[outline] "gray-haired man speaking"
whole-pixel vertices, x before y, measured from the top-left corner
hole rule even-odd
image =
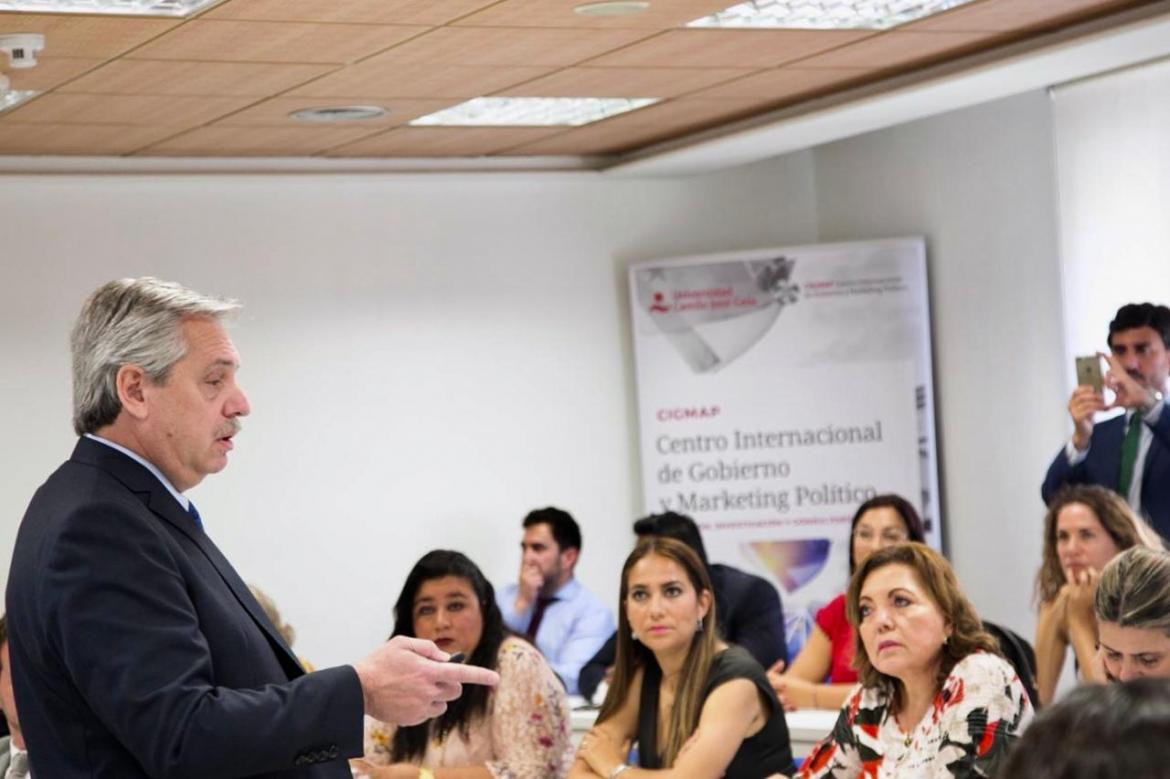
[[[34,495],[19,531],[7,590],[14,686],[34,775],[56,779],[79,777],[338,777],[351,777],[345,758],[361,754],[363,713],[392,723],[413,724],[439,714],[465,683],[494,684],[498,676],[485,669],[453,664],[430,642],[397,637],[354,665],[306,673],[225,557],[204,532],[198,512],[183,492],[225,467],[248,402],[236,379],[240,359],[221,321],[237,304],[200,295],[174,284],[143,278],[111,282],[98,289],[85,304],[73,331],[74,427],[81,437],[72,455]]]

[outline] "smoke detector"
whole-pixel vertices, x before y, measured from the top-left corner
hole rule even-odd
[[[44,35],[31,33],[0,35],[0,51],[4,51],[8,55],[11,67],[15,69],[33,68],[37,63],[36,57],[45,47]]]

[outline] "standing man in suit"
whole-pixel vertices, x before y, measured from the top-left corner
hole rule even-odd
[[[1097,484],[1115,490],[1164,537],[1170,537],[1170,419],[1164,395],[1170,370],[1170,307],[1148,303],[1123,305],[1109,326],[1108,342],[1110,354],[1101,354],[1109,363],[1104,385],[1116,394],[1111,406],[1092,386],[1078,386],[1071,395],[1067,408],[1074,424],[1073,435],[1050,465],[1041,490],[1046,504],[1064,484]],[[1112,408],[1124,408],[1126,413],[1094,425],[1094,414]]]
[[[307,674],[228,561],[204,531],[197,511],[184,492],[225,467],[249,404],[236,379],[240,359],[221,321],[238,304],[201,295],[175,284],[144,278],[111,282],[98,289],[84,305],[72,334],[74,426],[80,437],[72,455],[35,494],[19,529],[6,595],[14,689],[34,774],[42,779],[180,777],[280,777],[349,779],[346,759],[362,753],[363,714],[399,724],[417,723],[440,714],[466,683],[495,683],[498,677],[488,670],[444,662],[448,656],[427,640],[391,640],[358,663]]]

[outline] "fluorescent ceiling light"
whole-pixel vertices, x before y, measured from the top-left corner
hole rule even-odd
[[[690,22],[685,26],[695,28],[760,28],[764,29],[785,28],[810,29],[887,29],[966,4],[973,0],[750,0]]]
[[[186,17],[224,0],[0,0],[0,11],[14,11],[36,13],[64,13]]]
[[[413,120],[409,124],[419,126],[580,126],[656,103],[660,98],[601,98],[593,97],[577,98],[555,97],[479,97]]]
[[[30,90],[0,90],[0,113],[12,109],[41,93]]]

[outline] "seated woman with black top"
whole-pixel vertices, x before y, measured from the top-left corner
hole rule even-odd
[[[715,633],[715,606],[708,577],[696,554],[683,543],[668,538],[652,537],[640,541],[623,566],[620,594],[617,655],[613,680],[595,725],[584,737],[569,776],[573,779],[656,776],[695,779],[750,779],[792,771],[792,757],[784,714],[761,666],[745,651],[722,642]],[[626,744],[638,740],[638,767],[625,763]]]

